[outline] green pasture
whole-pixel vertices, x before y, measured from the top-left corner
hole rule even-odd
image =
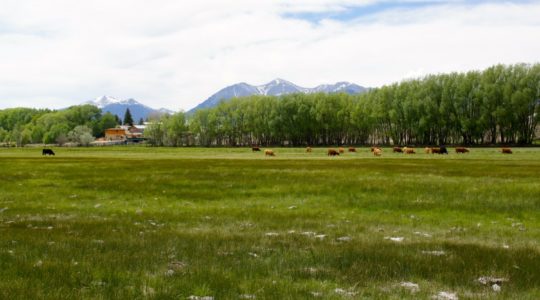
[[[41,148],[0,149],[0,299],[212,299],[349,299],[431,299],[443,291],[463,299],[540,299],[540,148],[513,148],[514,154],[502,155],[498,148],[472,148],[469,154],[457,154],[449,147],[450,155],[425,154],[420,147],[415,155],[394,154],[386,147],[381,157],[374,157],[366,147],[338,157],[327,157],[325,148],[314,148],[311,154],[300,148],[271,148],[277,155],[271,158],[247,148],[161,148],[120,146],[97,148],[54,148],[55,157],[41,156]],[[499,279],[498,288],[478,281],[480,277]],[[402,286],[407,282],[418,284],[418,289]]]

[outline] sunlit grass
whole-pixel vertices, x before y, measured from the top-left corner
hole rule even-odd
[[[385,148],[382,157],[374,157],[366,147],[339,157],[327,157],[325,147],[306,154],[304,149],[273,148],[277,156],[271,158],[247,149],[113,147],[109,148],[55,148],[56,157],[42,157],[39,149],[0,149],[0,298],[98,299],[135,298],[185,299],[191,296],[211,296],[217,299],[292,299],[321,297],[325,299],[360,298],[428,298],[442,291],[455,293],[461,298],[479,298],[538,299],[540,294],[540,148],[517,148],[512,155],[503,155],[494,148],[473,149],[468,155],[393,154]],[[477,281],[482,276],[506,278],[499,293]],[[419,284],[419,291],[414,293],[400,286],[403,281]]]

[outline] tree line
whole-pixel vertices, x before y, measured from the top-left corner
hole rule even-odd
[[[75,106],[62,110],[37,109],[25,108],[15,108],[0,110],[0,142],[5,143],[13,143],[19,146],[31,143],[62,144],[69,142],[74,142],[87,145],[97,137],[103,136],[105,128],[115,127],[119,122],[118,117],[109,113],[102,114],[100,109],[91,105],[82,105],[80,106]]]
[[[452,144],[475,145],[498,144],[532,144],[540,117],[540,64],[517,64],[513,65],[497,65],[482,71],[433,75],[372,89],[361,95],[335,94],[291,94],[278,97],[268,96],[253,96],[222,101],[216,107],[198,110],[192,114],[181,112],[153,119],[144,131],[149,144],[157,146],[235,146],[268,145],[296,146],[353,145],[371,144],[390,145],[441,145]],[[83,105],[57,111],[53,110],[19,108],[0,110],[0,142],[14,142],[21,146],[27,143],[58,143],[73,141],[84,144],[93,137],[102,137],[105,130],[122,123],[118,117],[109,113],[102,114],[96,106]],[[123,123],[133,123],[131,116],[127,110]]]
[[[336,94],[292,94],[279,97],[255,96],[225,101],[213,108],[197,110],[189,119],[189,125],[181,135],[186,137],[185,142],[205,146],[290,145],[290,146],[360,144],[412,145],[418,144],[429,145],[462,144],[466,145],[505,144],[531,144],[535,136],[535,131],[540,119],[540,64],[517,64],[508,66],[499,65],[480,71],[434,75],[381,87],[360,95]],[[167,122],[161,125],[163,132],[167,131]],[[167,144],[164,139],[159,144]]]

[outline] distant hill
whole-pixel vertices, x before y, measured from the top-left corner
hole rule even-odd
[[[101,109],[103,113],[108,112],[116,115],[123,120],[126,109],[129,108],[134,122],[138,122],[141,118],[146,119],[149,115],[156,114],[171,114],[175,112],[164,108],[156,109],[152,108],[141,103],[132,98],[124,100],[120,100],[113,97],[107,96],[102,96],[93,100],[85,102],[84,104],[89,104],[94,105]]]
[[[266,95],[277,96],[295,93],[315,93],[319,92],[326,93],[337,93],[342,92],[350,94],[359,94],[367,91],[369,89],[358,85],[347,82],[340,82],[333,84],[328,84],[320,85],[314,88],[306,88],[298,86],[288,81],[281,79],[276,79],[264,85],[255,86],[245,83],[240,83],[232,85],[222,89],[201,103],[189,112],[193,112],[199,109],[214,107],[221,101],[237,97],[242,97],[254,95]]]

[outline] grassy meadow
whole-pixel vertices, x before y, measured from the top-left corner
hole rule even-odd
[[[245,148],[158,148],[121,146],[102,148],[53,148],[57,156],[43,158],[40,148],[0,149],[0,299],[212,299],[420,299],[430,299],[442,292],[452,293],[461,299],[540,299],[540,148],[514,148],[514,155],[503,155],[495,148],[473,148],[469,154],[436,155],[426,154],[418,147],[415,155],[394,154],[384,148],[382,157],[374,157],[366,147],[339,157],[326,157],[326,148],[315,148],[313,154],[299,148],[273,148],[277,157],[268,157]],[[501,278],[500,291],[478,281],[482,277]],[[419,285],[407,288],[407,282]]]

